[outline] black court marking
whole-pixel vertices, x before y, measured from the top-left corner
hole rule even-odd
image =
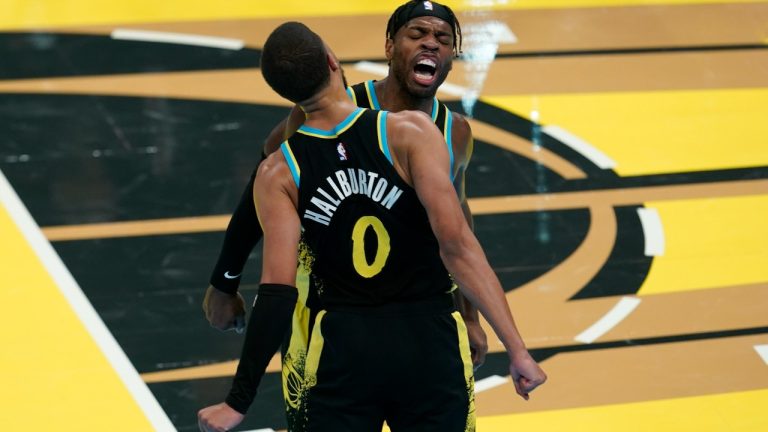
[[[231,50],[218,48],[138,41],[114,40],[110,36],[40,32],[39,33],[0,33],[0,80],[85,76],[138,73],[255,68],[260,66],[261,51],[252,49]]]
[[[140,373],[155,372],[194,366],[201,366],[239,359],[243,336],[232,332],[221,332],[210,327],[201,308],[205,288],[224,233],[201,233],[195,234],[136,237],[60,242],[54,243],[55,249],[119,344]],[[261,269],[261,247],[254,249],[245,267],[240,290],[249,306],[253,301]]]
[[[474,216],[474,231],[484,250],[489,262],[505,290],[509,292],[543,275],[559,265],[583,242],[590,225],[590,215],[588,210],[581,209],[553,212],[532,212]]]
[[[620,177],[614,179],[608,178],[594,179],[596,178],[577,179],[569,180],[553,186],[553,192],[572,192],[605,189],[618,189],[657,186],[671,186],[691,184],[699,184],[719,182],[768,179],[768,166],[757,166],[753,167],[710,170],[643,175]]]
[[[664,336],[595,343],[589,344],[567,345],[548,348],[530,349],[531,356],[538,362],[543,362],[561,353],[580,352],[609,349],[616,349],[640,346],[658,345],[663,344],[717,339],[742,336],[768,334],[768,327],[754,327],[748,328],[717,331]],[[475,374],[475,379],[479,380],[494,375],[509,376],[509,357],[505,352],[489,353],[486,358],[486,362]]]
[[[474,151],[466,171],[466,192],[469,197],[481,197],[532,194],[565,188],[567,180],[541,163],[518,154],[477,139],[474,144]]]
[[[222,402],[222,398],[228,393],[232,381],[231,377],[148,384],[150,389],[179,432],[199,432],[196,414],[201,408]],[[269,428],[278,430],[287,428],[282,400],[282,386],[279,373],[270,373],[263,377],[258,393],[244,420],[235,430],[255,430]]]
[[[284,107],[224,102],[107,96],[12,94],[0,94],[0,166],[40,226],[178,217],[194,215],[217,215],[230,213],[239,200],[249,177],[259,162],[263,138],[289,111]]]
[[[617,226],[615,243],[609,257],[601,267],[597,275],[569,300],[634,294],[639,291],[648,274],[653,258],[645,256],[644,249],[645,243],[644,232],[637,211],[640,206],[629,206],[625,207],[614,207]]]
[[[498,53],[495,58],[532,58],[555,57],[586,56],[621,55],[629,55],[669,53],[710,52],[728,51],[761,50],[768,49],[768,45],[764,44],[720,44],[716,45],[678,46],[641,47],[631,48],[614,48],[579,50],[560,50],[521,52]]]

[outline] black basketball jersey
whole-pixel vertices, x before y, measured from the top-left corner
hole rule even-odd
[[[452,283],[440,257],[438,243],[429,224],[428,217],[413,188],[406,183],[395,170],[386,136],[386,112],[359,108],[330,132],[303,126],[280,146],[299,190],[299,214],[303,229],[301,258],[302,264],[310,274],[310,282],[324,307],[350,305],[355,306],[378,305],[385,303],[417,301],[450,291]]]
[[[453,170],[454,158],[452,140],[452,127],[453,117],[449,108],[435,97],[433,100],[433,105],[431,113],[431,117],[438,128],[444,136],[446,142],[450,160],[451,176],[453,181]],[[374,80],[370,80],[347,87],[347,94],[357,106],[374,110],[381,110],[374,88]]]

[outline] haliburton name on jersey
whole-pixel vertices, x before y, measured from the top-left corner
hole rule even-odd
[[[317,188],[310,201],[319,211],[306,209],[303,217],[329,227],[331,219],[342,201],[353,195],[364,195],[388,209],[392,208],[404,191],[395,185],[390,185],[388,181],[377,173],[361,169],[349,168],[345,170],[340,169],[326,179],[335,197],[321,187]]]

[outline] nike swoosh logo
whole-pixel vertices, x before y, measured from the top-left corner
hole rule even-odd
[[[225,278],[230,279],[235,279],[239,277],[240,277],[241,274],[234,275],[230,275],[228,271],[226,271],[224,275]]]

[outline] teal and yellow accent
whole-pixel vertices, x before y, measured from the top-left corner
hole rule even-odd
[[[377,132],[379,147],[382,152],[390,163],[393,164],[393,160],[387,138],[386,126],[388,111],[382,111],[378,113],[377,126]]]
[[[365,216],[359,219],[354,226],[351,238],[353,243],[352,254],[354,268],[363,278],[371,278],[380,273],[385,265],[391,249],[390,238],[389,234],[380,219],[374,216]],[[369,264],[366,257],[365,250],[365,233],[369,227],[373,228],[377,238],[378,247],[373,262]]]
[[[298,130],[299,133],[310,136],[321,138],[336,138],[350,128],[357,120],[361,116],[365,110],[364,108],[358,108],[351,113],[341,122],[337,126],[330,130],[324,130],[303,125]]]
[[[452,182],[455,178],[453,167],[455,162],[454,157],[452,135],[452,125],[453,121],[452,117],[452,113],[446,106],[445,109],[446,113],[445,114],[444,135],[447,146],[449,157],[449,171],[451,175]]]
[[[433,106],[431,112],[431,117],[433,122],[436,122],[439,112],[440,105],[438,99],[435,97],[433,100]]]
[[[298,188],[300,185],[300,181],[301,171],[296,159],[289,145],[288,141],[284,141],[280,147],[286,161],[288,165],[295,183]]]
[[[356,106],[357,104],[357,98],[355,93],[351,86],[348,86],[346,89],[347,94],[351,100]]]
[[[465,381],[469,398],[469,407],[465,432],[474,432],[476,425],[475,395],[474,388],[474,374],[469,341],[466,325],[459,312],[453,312],[452,316],[456,322],[459,348],[462,361],[464,368],[464,373]]]
[[[365,82],[366,91],[368,98],[370,107],[375,110],[380,110],[381,108],[378,101],[375,90],[374,85],[374,80],[369,80]]]

